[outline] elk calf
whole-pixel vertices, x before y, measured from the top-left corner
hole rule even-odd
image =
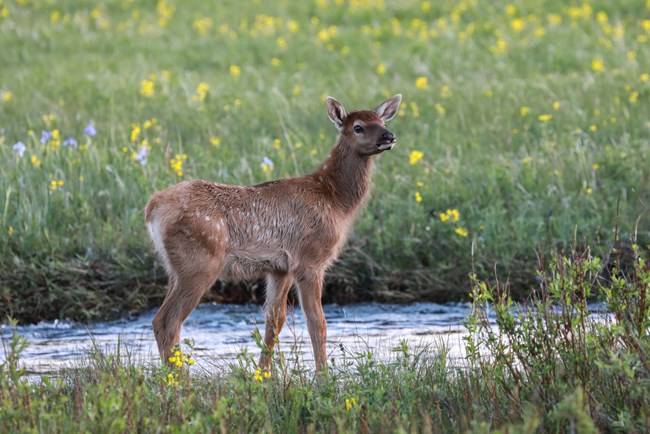
[[[287,293],[295,282],[312,343],[317,371],[326,365],[326,324],[321,301],[324,272],[336,258],[357,213],[367,200],[371,187],[372,156],[393,148],[397,137],[384,126],[397,112],[402,99],[399,93],[371,111],[364,110],[347,113],[341,104],[333,98],[327,98],[327,112],[340,134],[329,156],[313,173],[303,177],[283,179],[252,186],[227,185],[198,180],[179,183],[152,195],[145,209],[145,222],[156,250],[168,272],[169,286],[165,299],[153,321],[153,327],[160,355],[166,360],[180,339],[181,325],[218,277],[235,280],[243,280],[266,276],[267,281],[265,309],[265,344],[271,349],[286,320]],[[271,360],[264,351],[260,359],[260,366],[267,367]]]

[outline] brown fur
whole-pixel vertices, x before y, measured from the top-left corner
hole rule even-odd
[[[145,221],[155,246],[169,274],[169,288],[165,299],[153,321],[153,328],[161,356],[167,359],[180,338],[181,325],[198,303],[203,293],[213,285],[219,276],[239,281],[267,275],[267,293],[265,307],[265,343],[270,350],[286,320],[286,305],[288,292],[295,281],[311,339],[317,369],[322,369],[326,362],[326,325],[321,303],[323,277],[327,268],[336,258],[354,218],[368,198],[371,187],[372,155],[391,149],[395,143],[395,136],[385,128],[384,123],[395,115],[402,98],[397,94],[373,111],[357,111],[346,114],[344,108],[333,98],[328,99],[328,114],[341,133],[329,156],[321,166],[311,174],[303,177],[279,180],[254,186],[235,186],[202,181],[182,182],[152,195],[145,209]],[[268,354],[263,353],[259,364],[265,368],[270,362]],[[363,133],[355,132],[355,127],[363,129]]]

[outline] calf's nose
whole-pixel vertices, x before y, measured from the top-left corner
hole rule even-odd
[[[395,135],[391,132],[389,131],[387,131],[382,134],[382,141],[384,142],[391,143],[395,141],[396,139]]]

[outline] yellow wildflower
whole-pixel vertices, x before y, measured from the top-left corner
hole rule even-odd
[[[62,180],[51,180],[49,185],[49,189],[50,191],[54,191],[61,188],[64,184],[64,181]]]
[[[409,156],[409,162],[411,165],[415,165],[419,160],[423,158],[424,155],[423,152],[416,150],[415,150],[411,152]]]
[[[554,101],[552,106],[553,110],[557,110],[556,111],[560,109],[561,105],[559,101]]]
[[[258,366],[258,368],[256,368],[253,377],[254,381],[262,382],[263,380],[263,378],[261,374],[261,370]]]
[[[586,189],[586,193],[587,195],[591,195],[593,193],[593,189],[591,187],[587,187]]]
[[[563,19],[561,15],[559,14],[552,13],[547,15],[547,19],[548,23],[554,26],[558,26],[558,25],[562,24]]]
[[[325,28],[324,28],[318,32],[318,39],[322,42],[324,43],[329,41],[334,37],[336,36],[338,32],[338,28],[335,26],[329,26]]]
[[[271,59],[271,65],[275,67],[276,67],[280,66],[281,62],[281,60],[279,58],[275,57]]]
[[[51,133],[51,136],[48,142],[47,141],[47,146],[50,151],[56,151],[61,145],[61,140],[60,131],[57,129],[53,129]]]
[[[633,91],[632,93],[631,91],[629,98],[629,102],[634,104],[635,103],[637,102],[639,93],[637,91]]]
[[[490,52],[493,54],[502,54],[506,52],[507,48],[507,43],[504,39],[500,38],[498,38],[495,43],[495,44],[489,47]]]
[[[428,78],[423,76],[419,77],[418,77],[415,82],[416,89],[418,89],[422,90],[427,88],[428,86]]]
[[[455,233],[460,236],[462,237],[466,237],[468,236],[468,232],[466,229],[459,227],[455,229]]]
[[[178,177],[183,177],[183,162],[187,160],[187,154],[177,154],[174,158],[170,160],[169,164],[171,169],[175,172]],[[180,356],[180,352],[177,350],[176,358]]]
[[[525,21],[520,18],[516,18],[511,21],[510,26],[513,31],[518,33],[522,31],[525,26]]]
[[[520,113],[521,117],[526,117],[530,111],[530,108],[526,106],[522,106],[520,109]]]
[[[241,68],[237,65],[231,65],[229,69],[229,72],[232,77],[236,78],[240,76],[241,72]]]
[[[53,114],[49,114],[47,115],[43,115],[43,121],[49,126],[56,120],[56,116]]]
[[[30,160],[34,167],[39,168],[41,167],[41,161],[37,156],[33,155],[32,155],[30,159]]]
[[[597,72],[604,72],[606,68],[605,67],[603,61],[600,59],[596,58],[592,60],[591,67],[592,71]]]
[[[196,91],[196,95],[192,98],[196,101],[202,102],[205,101],[207,95],[210,89],[210,87],[208,83],[204,82],[200,82],[197,86]]]
[[[132,128],[130,136],[132,142],[137,142],[139,134],[140,134],[141,130],[140,125],[137,123],[133,123],[132,126]]]
[[[533,158],[531,156],[527,156],[523,158],[522,161],[523,164],[526,165],[532,162]]]
[[[155,91],[154,87],[155,85],[154,81],[148,79],[144,79],[141,81],[140,90],[140,94],[145,97],[151,97],[153,96]]]
[[[353,396],[352,398],[346,398],[345,401],[345,405],[346,411],[349,411],[352,407],[356,405],[356,400]]]
[[[549,121],[554,117],[550,114],[542,114],[538,116],[538,120],[541,122],[547,122]]]
[[[174,14],[176,10],[176,5],[170,4],[164,0],[160,0],[157,4],[156,8],[159,17],[158,22],[159,26],[162,28],[166,26],[168,22]]]
[[[281,144],[281,140],[279,138],[275,138],[273,142],[273,145],[275,149],[280,149]]]
[[[3,93],[2,91],[1,97],[3,102],[8,102],[12,100],[14,96],[12,92],[8,91],[4,91]]]
[[[213,22],[211,18],[207,17],[204,17],[200,18],[194,19],[193,26],[197,32],[200,36],[204,36],[207,35],[212,26]]]
[[[376,71],[378,75],[382,75],[385,74],[386,70],[386,67],[384,63],[381,63],[376,67]]]
[[[221,144],[221,140],[220,138],[215,136],[211,136],[209,140],[210,140],[210,143],[214,146],[218,146]]]
[[[14,228],[11,226],[9,226],[7,232],[9,236],[12,236],[14,232]]]
[[[415,194],[415,201],[418,203],[422,202],[422,197],[419,191],[416,191]]]
[[[447,209],[444,213],[440,213],[439,216],[441,221],[444,222],[450,221],[454,223],[458,222],[460,217],[459,212],[457,209]]]
[[[443,98],[448,98],[452,96],[452,93],[450,89],[447,85],[443,85],[440,89],[440,96]]]
[[[420,115],[419,108],[416,102],[412,102],[411,101],[410,106],[412,112],[412,116],[417,119]]]
[[[287,23],[287,29],[292,33],[293,33],[297,32],[299,28],[299,24],[297,21],[293,20],[289,20]]]
[[[640,76],[640,80],[643,82],[648,82],[650,79],[650,74],[648,73],[642,73]]]
[[[446,113],[446,109],[441,104],[437,103],[434,106],[437,112],[440,116],[444,116]]]

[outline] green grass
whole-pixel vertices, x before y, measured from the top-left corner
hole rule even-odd
[[[60,317],[96,320],[158,304],[164,277],[155,262],[142,222],[142,209],[150,193],[183,179],[204,178],[221,182],[246,184],[308,173],[327,155],[337,133],[325,115],[324,96],[335,95],[348,108],[371,108],[393,93],[404,93],[403,109],[390,126],[399,138],[399,147],[377,159],[374,196],[360,218],[340,263],[331,271],[327,298],[341,300],[368,298],[398,300],[457,298],[465,296],[472,260],[479,275],[491,273],[496,263],[518,289],[526,288],[534,276],[537,250],[555,251],[573,244],[609,245],[618,216],[622,242],[635,232],[642,247],[647,239],[650,166],[650,22],[646,21],[650,7],[645,1],[534,2],[450,1],[313,1],[206,2],[82,1],[1,1],[0,6],[0,213],[0,312],[27,321]],[[145,166],[133,159],[146,138],[150,153]],[[41,131],[59,130],[60,142],[40,143]],[[442,222],[439,215],[449,209],[459,210],[459,221]],[[98,134],[90,139],[82,131],[92,121]],[[20,140],[27,146],[22,158],[11,149]],[[275,163],[267,173],[259,166],[266,155]],[[79,150],[62,145],[67,136],[78,140]],[[413,151],[423,152],[423,158],[412,165],[408,159]],[[146,96],[144,80],[153,82],[153,94]],[[205,95],[196,93],[200,82],[209,85]],[[172,164],[177,155],[187,155],[180,166]]]
[[[256,370],[253,355],[243,352],[228,368],[207,366],[202,372],[192,362],[192,345],[184,346],[176,367],[156,367],[131,358],[123,346],[111,354],[95,349],[75,367],[49,375],[29,378],[21,367],[20,353],[25,343],[18,335],[4,343],[7,358],[0,365],[0,432],[302,432],[379,433],[410,432],[437,433],[585,433],[608,432],[645,433],[650,422],[650,269],[637,250],[629,275],[613,268],[610,282],[597,278],[603,260],[596,256],[575,254],[560,259],[540,274],[540,284],[527,305],[513,305],[507,286],[474,280],[472,293],[475,310],[465,322],[470,335],[466,339],[467,361],[451,364],[444,345],[416,349],[404,341],[392,349],[392,357],[370,351],[341,349],[342,355],[330,361],[329,371],[317,375],[305,364],[298,350],[276,352],[269,374]],[[590,311],[587,302],[597,292],[612,315],[606,320]],[[496,313],[499,332],[484,321],[487,308]]]

